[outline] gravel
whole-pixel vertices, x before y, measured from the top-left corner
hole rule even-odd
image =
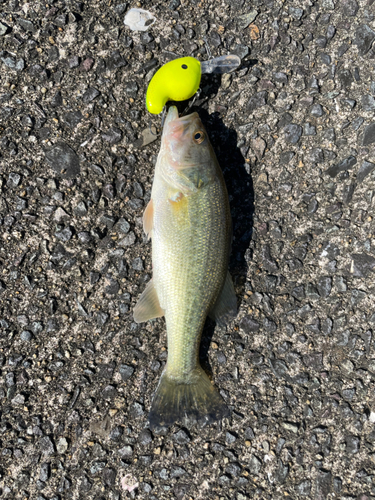
[[[300,3],[276,0],[207,2],[151,2],[143,5],[157,20],[143,32],[130,31],[123,20],[131,5],[119,2],[22,2],[10,0],[0,7],[0,218],[0,437],[1,445],[0,498],[33,498],[40,500],[121,498],[230,500],[295,498],[368,500],[375,497],[373,474],[375,353],[374,348],[375,243],[373,217],[375,186],[375,79],[373,70],[375,54],[374,1],[347,0]],[[158,67],[176,56],[191,55],[206,61],[208,47],[214,57],[234,52],[242,58],[242,66],[230,75],[203,75],[201,95],[193,107],[201,116],[221,165],[229,192],[233,224],[233,239],[230,266],[239,306],[237,315],[224,330],[207,321],[201,351],[202,362],[232,412],[229,418],[205,428],[175,426],[152,434],[146,420],[154,392],[167,359],[165,326],[163,318],[139,325],[133,322],[132,309],[152,274],[150,243],[142,232],[142,213],[150,198],[154,167],[160,143],[160,120],[145,111],[145,89]]]

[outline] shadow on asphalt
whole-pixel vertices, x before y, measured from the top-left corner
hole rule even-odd
[[[234,282],[239,306],[244,293],[247,269],[246,253],[252,236],[254,205],[254,192],[252,179],[245,166],[245,160],[240,150],[237,146],[237,132],[233,129],[226,127],[221,119],[220,114],[216,112],[210,115],[205,109],[192,107],[192,112],[197,110],[206,129],[220,165],[222,169],[229,196],[233,228],[233,238],[229,269]],[[215,327],[215,323],[207,319],[203,333],[200,351],[200,361],[205,370],[211,373],[212,371],[208,361],[208,353]]]

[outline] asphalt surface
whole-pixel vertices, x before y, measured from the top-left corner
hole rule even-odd
[[[0,0],[0,407],[0,497],[10,499],[237,499],[273,499],[296,498],[362,500],[375,499],[375,405],[374,300],[375,237],[373,215],[375,184],[375,4],[373,0],[275,1],[152,1],[131,5],[114,2],[32,1],[28,3]],[[151,274],[150,246],[142,232],[142,213],[148,201],[160,138],[149,134],[150,123],[160,130],[160,117],[151,117],[144,104],[147,85],[156,69],[173,57],[190,55],[207,60],[205,38],[213,56],[234,53],[242,58],[242,67],[231,75],[204,76],[201,95],[195,106],[204,121],[226,178],[235,233],[230,267],[239,303],[238,317],[225,329],[206,324],[201,359],[231,410],[231,417],[209,427],[187,429],[177,425],[159,434],[149,432],[147,420],[152,396],[167,357],[165,327],[162,319],[140,325],[134,324],[131,311]],[[150,9],[157,21],[145,32],[133,32],[122,23],[129,7]]]

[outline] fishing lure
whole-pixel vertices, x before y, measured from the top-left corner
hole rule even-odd
[[[176,59],[169,62],[162,66],[155,74],[151,80],[147,90],[146,99],[146,106],[148,111],[153,114],[158,114],[162,112],[167,101],[183,101],[189,99],[198,91],[202,74],[213,73],[228,73],[233,71],[242,63],[238,56],[230,54],[226,56],[222,56],[202,62],[192,57],[185,57]]]

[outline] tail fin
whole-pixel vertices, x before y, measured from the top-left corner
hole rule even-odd
[[[195,423],[204,426],[229,415],[229,411],[221,397],[210,381],[203,369],[199,367],[183,382],[174,379],[167,376],[166,372],[163,372],[156,391],[149,416],[150,427],[152,430],[171,425],[177,421],[181,421],[185,425],[191,425]]]

